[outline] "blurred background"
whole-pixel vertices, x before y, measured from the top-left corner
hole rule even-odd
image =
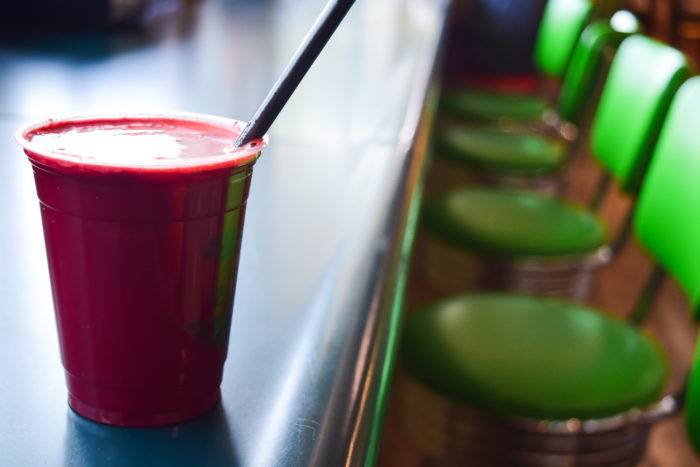
[[[532,53],[540,19],[545,6],[546,0],[457,0],[454,5],[448,51],[449,57],[445,77],[449,80],[456,67],[462,67],[466,74],[473,76],[496,74],[509,75],[525,75],[533,72]],[[603,10],[613,11],[617,8],[633,12],[643,24],[645,33],[677,47],[695,59],[700,58],[700,0],[636,0],[608,1],[598,1]]]

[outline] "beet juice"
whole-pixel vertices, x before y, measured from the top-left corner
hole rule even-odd
[[[108,424],[128,426],[156,426],[176,423],[199,415],[217,403],[227,349],[243,221],[253,165],[266,141],[261,139],[236,150],[232,145],[241,129],[241,122],[203,115],[179,114],[54,119],[20,129],[17,135],[33,167],[42,218],[61,351],[71,407],[85,417]]]

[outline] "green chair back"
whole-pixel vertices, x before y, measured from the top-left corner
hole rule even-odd
[[[620,46],[612,64],[595,117],[592,132],[592,148],[594,155],[611,173],[618,181],[623,190],[632,192],[638,189],[671,99],[677,90],[690,73],[686,57],[676,49],[640,35],[634,35],[624,40]]]
[[[595,88],[602,73],[604,52],[610,48],[617,47],[622,40],[630,34],[639,32],[639,23],[634,15],[627,11],[619,11],[610,19],[599,20],[587,26],[581,34],[564,76],[558,101],[558,113],[564,120],[575,123],[579,123],[588,102],[595,93]]]
[[[546,76],[557,78],[561,77],[565,71],[574,48],[592,10],[592,6],[589,0],[549,0],[545,9],[536,40],[534,56],[535,65],[539,72]]]
[[[679,283],[690,300],[695,318],[700,318],[700,214],[698,210],[700,197],[700,76],[689,80],[680,88],[671,106],[641,190],[634,222],[635,233],[642,244]],[[688,388],[686,413],[690,437],[696,449],[700,452],[700,352],[696,356]]]

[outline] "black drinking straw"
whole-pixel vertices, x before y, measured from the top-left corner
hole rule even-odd
[[[250,121],[236,140],[235,147],[239,147],[264,136],[305,75],[343,19],[353,4],[355,0],[330,0],[283,72]]]

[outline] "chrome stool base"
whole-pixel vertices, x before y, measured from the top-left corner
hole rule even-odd
[[[403,370],[399,370],[395,381],[398,412],[404,437],[414,445],[421,455],[424,466],[456,466],[505,467],[510,466],[533,467],[624,467],[637,465],[644,454],[650,429],[655,422],[675,413],[678,409],[675,399],[669,396],[646,408],[636,409],[611,417],[587,420],[574,419],[558,421],[502,417],[454,402],[436,393]]]
[[[509,187],[529,190],[552,196],[561,196],[564,191],[564,180],[562,171],[532,176],[508,175],[476,170],[451,162],[440,156],[434,156],[427,176],[426,187],[426,197],[454,189],[465,187],[476,186]]]
[[[422,284],[428,291],[429,298],[440,298],[461,293],[468,290],[496,290],[516,292],[534,295],[549,296],[580,300],[585,300],[590,294],[595,270],[610,260],[612,252],[606,245],[587,255],[581,256],[570,256],[527,258],[501,258],[483,255],[451,245],[420,228],[416,242],[414,271],[420,278]]]

